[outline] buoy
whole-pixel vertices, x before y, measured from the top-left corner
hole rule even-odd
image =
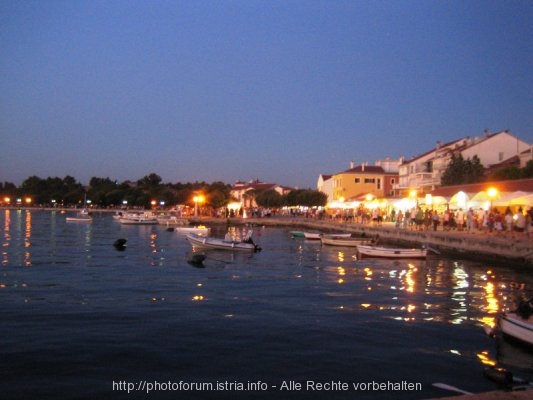
[[[187,262],[192,265],[196,267],[204,267],[203,262],[206,258],[207,257],[203,254],[193,254]]]
[[[126,246],[127,239],[122,238],[116,240],[113,245],[117,250],[121,250],[121,251],[125,250]]]

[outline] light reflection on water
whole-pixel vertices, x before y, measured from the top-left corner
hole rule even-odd
[[[42,329],[55,335],[64,335],[63,327],[71,326],[69,334],[74,342],[84,340],[83,325],[74,315],[87,312],[98,324],[92,330],[96,344],[89,351],[102,354],[103,364],[96,360],[107,376],[124,367],[130,373],[140,366],[134,363],[130,369],[112,358],[129,351],[127,340],[119,350],[96,339],[102,336],[114,344],[118,333],[143,326],[146,333],[130,339],[134,346],[147,352],[176,354],[175,341],[192,348],[198,345],[195,335],[208,335],[211,350],[225,354],[228,347],[248,342],[250,347],[242,353],[250,358],[238,371],[243,376],[258,368],[255,363],[264,364],[260,377],[273,379],[280,374],[264,370],[281,368],[271,355],[254,349],[261,346],[284,354],[288,375],[299,369],[301,378],[313,378],[317,375],[337,379],[348,370],[352,379],[368,378],[369,370],[381,378],[397,375],[400,361],[404,380],[424,377],[426,384],[436,380],[453,365],[465,376],[458,379],[456,370],[449,371],[447,377],[478,389],[486,387],[474,365],[488,365],[500,356],[510,365],[518,358],[512,348],[500,346],[495,350],[482,332],[482,325],[493,325],[497,313],[512,306],[516,297],[530,290],[533,278],[519,269],[433,257],[426,260],[354,260],[355,249],[323,247],[318,243],[291,239],[286,229],[254,227],[254,239],[264,250],[260,253],[208,252],[204,268],[195,268],[186,262],[192,251],[184,236],[157,226],[122,226],[107,215],[96,215],[93,223],[65,223],[65,215],[57,213],[2,210],[2,267],[0,277],[0,294],[5,314],[4,322],[16,331],[22,329],[39,348],[50,344],[39,336]],[[222,356],[201,371],[212,379],[229,370],[231,359]],[[162,360],[174,369],[183,362],[194,364],[197,355],[183,355],[174,360],[162,354],[154,359],[154,370]],[[0,330],[11,344],[32,359],[35,349]],[[216,228],[212,234],[222,237],[227,232],[236,237],[243,234],[244,228]],[[128,248],[121,253],[111,246],[117,238],[126,238]],[[531,368],[527,354],[519,353],[527,360],[520,362],[519,368]],[[420,398],[443,395],[428,388]],[[454,365],[456,357],[473,363],[466,372],[464,362]],[[55,320],[58,326],[47,325],[47,321],[28,323],[40,318]],[[151,335],[155,332],[165,340],[152,343]],[[353,354],[357,354],[359,368],[354,370]],[[165,337],[169,329],[173,337]]]

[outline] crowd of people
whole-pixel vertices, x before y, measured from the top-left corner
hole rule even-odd
[[[384,222],[392,222],[399,229],[423,230],[462,231],[469,233],[483,232],[495,234],[522,234],[533,239],[533,210],[520,207],[514,212],[508,206],[503,212],[496,208],[490,210],[469,208],[465,209],[461,208],[455,209],[448,208],[441,210],[417,207],[405,211],[393,209],[388,213],[381,208],[367,209],[361,207],[356,210],[345,210],[331,214],[331,218],[348,222],[367,224],[380,225]]]

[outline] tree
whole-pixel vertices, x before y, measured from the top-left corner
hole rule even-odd
[[[327,195],[324,193],[316,190],[306,189],[302,189],[298,190],[294,190],[285,195],[284,198],[285,205],[290,206],[303,206],[312,207],[325,206],[327,203]]]
[[[456,155],[454,153],[447,168],[444,172],[441,178],[441,182],[442,186],[447,186],[481,182],[485,179],[485,170],[480,161],[479,157],[475,156],[471,159],[464,160],[463,155],[460,153]]]
[[[283,199],[282,195],[277,192],[276,190],[272,189],[268,189],[259,192],[255,198],[255,200],[258,206],[266,208],[277,208],[283,206]]]
[[[522,170],[522,172],[521,177],[525,179],[528,178],[533,178],[533,160],[529,160],[526,165]]]

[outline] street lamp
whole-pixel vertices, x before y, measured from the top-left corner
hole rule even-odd
[[[193,200],[195,205],[194,216],[197,217],[198,215],[198,203],[202,203],[204,200],[204,196],[202,195],[197,195],[193,197]]]
[[[493,201],[497,196],[498,194],[498,190],[496,188],[492,187],[491,187],[487,190],[487,194],[490,200],[490,207],[489,211],[491,211],[493,207]]]

